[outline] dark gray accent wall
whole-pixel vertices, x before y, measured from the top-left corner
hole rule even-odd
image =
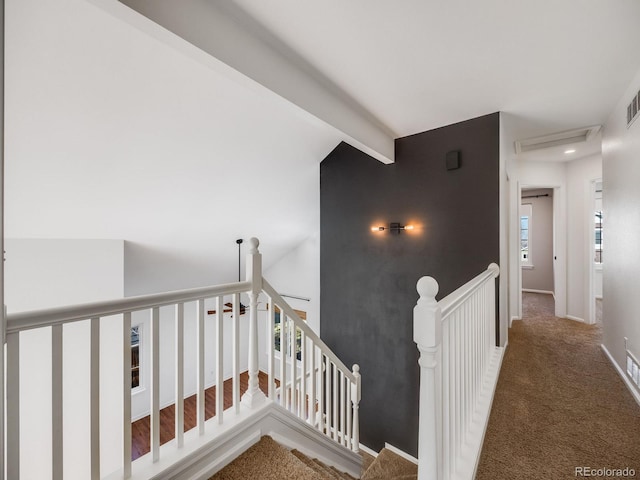
[[[396,164],[384,165],[345,143],[341,144],[321,163],[321,337],[347,365],[360,364],[362,377],[362,400],[360,406],[361,442],[377,451],[387,442],[413,455],[417,455],[418,401],[419,386],[418,353],[413,338],[413,308],[417,300],[416,282],[423,275],[433,276],[440,284],[440,299],[481,272],[491,263],[499,260],[499,118],[497,113],[396,140]],[[393,235],[389,232],[372,232],[371,227],[390,223],[415,224],[415,231]],[[446,153],[459,150],[461,167],[451,171],[446,170]]]

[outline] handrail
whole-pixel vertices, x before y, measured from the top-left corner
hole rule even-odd
[[[437,303],[441,310],[441,317],[443,321],[460,305],[480,286],[488,279],[492,277],[496,279],[499,274],[499,268],[497,264],[491,263],[487,269],[462,286],[452,292]]]
[[[263,291],[277,303],[283,310],[286,315],[294,321],[295,326],[304,332],[307,337],[320,348],[325,356],[340,369],[344,371],[346,376],[353,382],[356,382],[356,378],[351,371],[316,334],[297,314],[265,279],[263,279]]]
[[[105,317],[141,310],[197,300],[199,299],[244,292],[251,289],[251,281],[240,282],[153,294],[143,295],[112,300],[94,302],[70,306],[14,313],[7,315],[7,334],[38,328],[75,322],[92,318]]]
[[[487,269],[441,300],[435,301],[439,286],[435,279],[427,276],[420,278],[417,284],[419,299],[414,309],[414,339],[420,353],[420,395],[418,457],[418,479],[426,480],[472,479],[474,475],[490,410],[503,349],[495,345],[496,312],[495,279],[499,274],[499,266],[492,262]]]
[[[225,409],[222,395],[216,396],[216,422],[222,425],[225,417],[244,408],[257,409],[268,399],[260,387],[259,346],[258,295],[267,294],[274,306],[267,315],[269,342],[269,398],[341,445],[355,452],[359,449],[359,403],[361,399],[361,378],[358,364],[349,369],[262,276],[262,257],[258,249],[259,240],[250,238],[246,266],[246,281],[53,308],[13,313],[7,316],[7,338],[6,342],[7,376],[6,428],[9,448],[5,448],[8,477],[20,478],[21,461],[20,448],[21,443],[20,414],[21,407],[20,368],[21,347],[26,352],[35,351],[43,340],[19,335],[24,331],[50,327],[51,403],[51,466],[54,478],[62,478],[64,430],[60,423],[65,405],[63,377],[64,325],[90,319],[89,352],[90,465],[93,478],[99,478],[102,464],[100,443],[101,387],[101,321],[109,322],[109,342],[117,332],[123,342],[109,343],[109,355],[122,355],[122,364],[109,360],[109,376],[121,368],[122,404],[122,437],[121,466],[124,478],[130,478],[132,470],[132,392],[132,349],[130,341],[133,312],[148,311],[150,315],[146,332],[148,391],[150,406],[150,458],[153,465],[160,460],[160,424],[161,368],[160,353],[166,329],[173,321],[175,357],[175,431],[178,450],[184,447],[185,329],[185,302],[197,302],[194,313],[196,346],[190,358],[195,358],[196,394],[196,425],[198,438],[205,434],[205,379],[208,368],[205,359],[211,347],[209,340],[205,341],[205,330],[214,328],[215,385],[217,393],[225,390],[225,353],[231,351],[233,401],[230,408]],[[276,305],[281,309],[285,348],[281,350],[279,379],[273,365],[276,348],[274,338]],[[241,342],[248,347],[247,361],[248,387],[240,396]],[[240,333],[240,293],[248,295],[248,333]],[[205,321],[205,301],[215,299],[217,314]],[[225,296],[232,296],[232,322],[225,321],[224,308]],[[275,384],[280,379],[278,400],[275,396]],[[115,459],[110,459],[109,472],[116,466]],[[296,345],[300,345],[300,361],[297,360]],[[159,310],[174,306],[173,312]]]

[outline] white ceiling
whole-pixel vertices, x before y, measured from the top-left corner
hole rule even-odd
[[[10,237],[61,238],[121,238],[132,242],[138,255],[137,267],[155,280],[149,291],[234,280],[236,273],[236,237],[260,236],[267,266],[319,230],[319,162],[345,137],[330,125],[314,119],[232,77],[95,6],[116,0],[6,0],[6,235]],[[216,3],[246,28],[259,30],[259,36],[307,71],[319,75],[398,137],[501,110],[511,114],[519,139],[603,122],[640,65],[635,48],[640,44],[640,3],[636,0],[545,0],[536,2],[436,0],[366,0],[280,1],[241,0]]]
[[[349,0],[298,1],[280,0],[276,4],[259,0],[235,0],[239,15],[249,15],[360,103],[401,137],[496,111],[507,111],[521,120],[516,135],[525,137],[603,123],[640,64],[636,49],[640,43],[640,3],[636,0],[551,0],[529,1],[485,0],[477,2],[466,0]]]

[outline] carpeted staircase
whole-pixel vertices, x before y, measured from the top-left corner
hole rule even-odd
[[[354,480],[352,476],[324,464],[316,459],[312,459],[296,450],[290,451],[276,442],[270,436],[263,436],[260,440],[209,480],[312,480]],[[417,480],[417,466],[392,452],[384,448],[376,458],[363,453],[363,471],[360,480]]]

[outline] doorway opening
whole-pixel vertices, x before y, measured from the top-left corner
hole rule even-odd
[[[521,291],[523,296],[529,294],[548,295],[555,301],[554,256],[554,188],[539,188],[523,187],[521,191],[519,216],[520,222],[520,255],[521,279]]]

